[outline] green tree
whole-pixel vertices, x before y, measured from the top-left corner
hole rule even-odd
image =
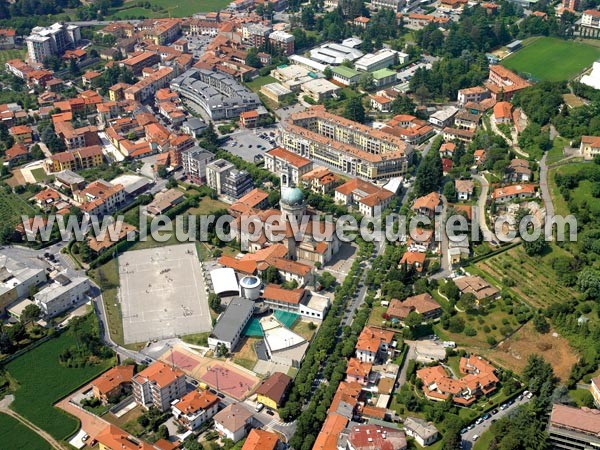
[[[366,118],[365,111],[362,101],[360,97],[353,97],[347,102],[343,112],[343,117],[350,120],[360,123],[364,123]]]

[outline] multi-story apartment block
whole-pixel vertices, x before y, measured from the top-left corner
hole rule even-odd
[[[47,167],[50,172],[59,172],[65,170],[71,170],[71,171],[91,168],[103,164],[104,160],[104,156],[101,145],[94,145],[73,150],[54,154],[47,160]]]
[[[586,408],[577,408],[559,404],[554,404],[551,412],[548,429],[549,443],[552,449],[563,450],[584,450],[600,447],[600,415],[597,410]]]
[[[181,153],[181,159],[184,172],[188,180],[189,181],[195,184],[206,184],[206,167],[214,158],[214,154],[200,147],[196,146],[189,149]]]
[[[291,55],[294,53],[294,49],[295,39],[293,35],[284,31],[273,31],[269,36],[269,42],[271,46],[279,49],[286,55]]]
[[[249,23],[243,25],[242,30],[242,38],[252,46],[258,48],[262,47],[268,42],[269,36],[273,30],[271,26],[260,23]]]
[[[239,199],[245,194],[249,192],[254,188],[254,184],[252,178],[248,172],[244,170],[232,169],[223,177],[221,188],[221,194],[234,199]]]
[[[34,27],[29,35],[26,39],[29,59],[39,63],[43,62],[48,56],[57,55],[61,55],[66,50],[75,46],[81,39],[80,28],[76,25],[56,23],[48,27]]]
[[[134,376],[132,380],[133,392],[135,401],[147,409],[154,407],[163,412],[170,408],[173,401],[181,398],[186,392],[186,385],[185,374],[180,370],[170,366],[162,362],[157,361],[145,369]]]
[[[81,203],[80,208],[85,212],[89,214],[103,215],[111,212],[117,209],[124,204],[126,197],[125,189],[122,184],[113,185],[101,179],[91,183],[84,189],[73,193],[76,201]]]
[[[171,67],[162,67],[156,70],[150,69],[144,70],[142,79],[133,85],[124,90],[124,98],[127,100],[132,100],[140,102],[146,102],[154,97],[154,95],[158,90],[168,86],[169,82],[175,77],[176,71]]]
[[[241,112],[257,109],[261,104],[259,97],[232,77],[223,73],[200,69],[191,69],[171,81],[171,89],[198,105],[214,120],[233,118],[239,116]]]
[[[592,9],[584,11],[581,17],[581,26],[589,28],[600,29],[600,11]]]
[[[124,60],[119,62],[119,65],[126,68],[131,71],[135,76],[141,73],[143,68],[152,66],[160,62],[160,54],[155,52],[145,51],[137,52],[132,55],[128,58]]]
[[[398,137],[327,112],[323,106],[316,106],[299,113],[292,114],[281,123],[281,141],[284,148],[347,175],[360,177],[369,180],[387,179],[406,174],[412,150],[411,146]]]
[[[173,402],[171,410],[177,422],[192,432],[209,420],[218,412],[219,398],[208,391],[209,390],[199,391],[195,390],[183,396],[180,400]]]
[[[231,163],[223,159],[219,159],[212,162],[206,166],[206,183],[209,187],[213,189],[219,194],[222,192],[222,187],[225,177],[235,166]]]
[[[391,9],[396,12],[397,12],[406,4],[406,0],[371,0],[371,7],[377,9]]]

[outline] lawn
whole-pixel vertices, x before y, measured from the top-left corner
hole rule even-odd
[[[4,50],[0,50],[0,64],[4,65],[5,62],[8,61],[12,59],[24,59],[27,53],[25,49],[8,49]]]
[[[549,150],[547,155],[546,162],[549,165],[559,161],[564,158],[563,151],[564,147],[568,145],[568,140],[562,137],[558,137],[554,139],[552,149]]]
[[[5,414],[0,414],[0,441],[3,448],[14,450],[45,450],[53,448],[47,442],[34,432],[15,419]]]
[[[199,207],[191,208],[186,212],[191,215],[205,215],[210,214],[223,209],[227,209],[229,205],[221,201],[206,196],[200,199]]]
[[[14,226],[16,224],[21,222],[21,214],[30,215],[36,213],[36,209],[23,198],[18,195],[4,189],[0,189],[0,223]]]
[[[600,48],[585,44],[551,37],[542,37],[530,41],[520,50],[502,60],[501,64],[506,67],[519,73],[530,76],[537,80],[546,81],[556,81],[571,80],[600,57]]]
[[[593,402],[593,397],[590,391],[586,389],[576,389],[569,391],[569,395],[573,400],[576,403],[577,407],[589,407],[590,403]]]
[[[254,92],[259,92],[261,87],[264,85],[272,83],[276,83],[279,81],[278,80],[269,75],[264,76],[258,77],[251,81],[247,82],[246,81],[246,86],[251,90]]]
[[[253,370],[258,360],[254,347],[254,345],[260,338],[248,337],[243,337],[241,343],[241,348],[233,354],[232,361],[237,364],[249,370]]]
[[[553,303],[566,301],[577,296],[577,292],[570,288],[563,286],[558,282],[556,274],[551,265],[552,259],[557,256],[566,255],[566,251],[551,243],[551,251],[543,256],[528,256],[521,245],[504,252],[475,263],[475,270],[471,270],[472,265],[466,270],[483,276],[498,285],[504,285],[506,280],[511,280],[515,284],[509,290],[535,308],[544,308]]]
[[[291,330],[298,334],[308,341],[311,341],[313,337],[316,332],[316,327],[312,328],[310,327],[312,322],[308,321],[301,320],[297,320],[291,328]]]
[[[34,177],[37,182],[41,182],[45,180],[48,176],[43,168],[37,168],[32,170],[31,169],[31,173]]]
[[[116,258],[95,269],[91,270],[88,274],[102,290],[103,299],[104,303],[110,335],[113,341],[120,345],[123,345],[124,339],[121,310],[117,293],[119,284],[118,265],[118,261]]]
[[[106,361],[98,365],[79,368],[69,368],[62,366],[59,362],[59,356],[63,350],[76,344],[74,337],[66,332],[57,337],[48,341],[7,364],[6,368],[12,377],[16,380],[18,387],[15,391],[15,400],[11,406],[14,410],[53,436],[56,440],[64,440],[76,431],[79,423],[76,419],[57,409],[52,405],[111,366],[110,362]]]

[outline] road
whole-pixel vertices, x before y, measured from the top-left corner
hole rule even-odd
[[[480,437],[483,433],[487,431],[492,424],[492,420],[496,421],[513,411],[518,407],[527,403],[527,402],[531,400],[524,397],[520,401],[515,398],[515,403],[504,410],[498,409],[498,413],[489,419],[484,421],[480,425],[475,425],[473,429],[462,435],[462,450],[471,450],[476,442],[472,437],[476,436]]]
[[[440,250],[440,270],[430,277],[432,279],[440,279],[448,277],[451,273],[452,269],[450,264],[449,247],[449,240],[446,231],[446,220],[448,203],[446,197],[442,195],[441,197],[442,203],[442,210],[440,214],[440,218],[436,221],[436,225],[438,228],[436,231],[436,238],[437,240],[439,235]]]
[[[414,341],[405,341],[406,346],[407,345],[408,349],[403,362],[397,381],[398,386],[402,386],[406,383],[408,376],[407,372],[408,370],[409,361],[416,359],[416,345]]]
[[[548,184],[548,167],[546,163],[547,153],[545,153],[539,163],[540,171],[540,180],[539,178],[541,195],[544,202],[546,213],[546,222],[553,218],[555,214],[554,206]]]
[[[481,193],[480,193],[477,205],[478,206],[477,215],[480,229],[483,235],[484,241],[489,242],[495,241],[495,235],[490,231],[486,221],[486,202],[488,194],[489,188],[489,184],[487,180],[484,176],[478,175],[473,175],[473,179],[477,180],[481,186]]]

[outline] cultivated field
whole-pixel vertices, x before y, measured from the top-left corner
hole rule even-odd
[[[560,336],[553,336],[553,330],[546,334],[539,334],[535,330],[531,321],[505,341],[499,344],[497,348],[483,352],[484,356],[501,366],[514,371],[517,373],[521,373],[527,362],[529,355],[534,354],[538,354],[551,364],[556,375],[564,381],[568,378],[572,365],[577,362],[579,357],[576,351],[571,347],[566,339]]]
[[[110,366],[110,362],[82,368],[69,368],[62,366],[59,362],[59,356],[64,349],[76,345],[75,340],[67,331],[60,336],[51,340],[28,352],[7,364],[6,368],[12,377],[16,380],[18,387],[15,392],[15,400],[11,407],[17,412],[53,436],[56,440],[63,440],[76,431],[78,421],[53,406],[56,402],[83,384],[104,371]]]
[[[21,222],[21,214],[30,215],[37,211],[23,198],[18,195],[0,188],[0,223],[4,224],[15,225]]]
[[[591,66],[594,61],[600,58],[600,48],[577,42],[548,37],[543,37],[529,41],[525,47],[504,59],[501,64],[506,67],[517,72],[530,75],[535,79],[545,81],[559,81],[571,79],[579,74],[585,68]]]
[[[10,449],[43,450],[48,450],[52,448],[48,443],[34,432],[15,419],[5,414],[0,414],[0,442],[3,448]]]
[[[555,302],[563,302],[578,295],[575,290],[559,285],[554,269],[550,266],[552,257],[563,255],[565,251],[552,244],[552,251],[541,257],[531,257],[526,254],[522,246],[515,247],[507,251],[479,262],[475,264],[475,272],[479,271],[483,272],[483,276],[491,279],[496,285],[501,285],[503,280],[513,280],[515,285],[509,289],[519,296],[526,302],[536,308],[544,308]]]

